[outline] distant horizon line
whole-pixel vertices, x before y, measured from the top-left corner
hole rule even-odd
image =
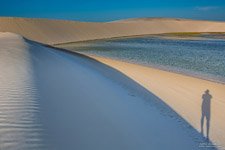
[[[108,21],[86,21],[71,19],[54,18],[44,17],[29,17],[13,16],[0,16],[0,18],[14,18],[29,19],[33,19],[48,20],[69,21],[79,22],[94,23],[103,23],[116,22],[126,20],[144,19],[162,19],[179,20],[185,20],[202,21],[219,22],[225,22],[225,21],[219,20],[215,20],[199,19],[184,18],[178,17],[130,17],[121,19],[117,19]]]

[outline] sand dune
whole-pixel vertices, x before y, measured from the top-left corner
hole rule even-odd
[[[218,145],[223,150],[225,146],[225,108],[225,85],[191,77],[174,73],[164,71],[147,67],[114,60],[95,56],[91,56],[99,61],[108,65],[120,71],[132,79],[136,81],[147,89],[153,93],[170,106],[180,115],[186,120],[201,133],[202,102],[203,102],[202,96],[208,88],[210,94],[212,97],[211,104],[207,110],[210,116],[211,115],[209,132],[209,136],[212,141]],[[205,119],[204,129],[204,133],[206,136],[206,121]],[[210,111],[211,106],[211,113]]]
[[[190,150],[199,149],[199,143],[204,142],[200,134],[194,129],[189,127],[188,123],[178,116],[168,107],[162,104],[160,99],[129,78],[119,72],[96,61],[77,54],[71,54],[41,45],[35,42],[29,41],[18,35],[8,33],[0,34],[0,66],[1,70],[0,75],[0,104],[1,108],[0,119],[0,148],[5,150],[24,149],[22,150],[40,149],[57,150],[72,149],[87,150],[91,149],[100,150],[122,150],[127,149],[131,150],[168,149],[177,149]],[[200,148],[203,149],[214,149],[212,148]],[[145,98],[142,97],[144,92]]]
[[[101,23],[87,22],[67,21],[59,20],[37,19],[17,18],[6,18],[2,17],[0,20],[0,32],[11,32],[19,34],[29,39],[48,44],[54,44],[70,42],[99,39],[116,37],[137,35],[154,34],[162,33],[179,32],[225,32],[225,22],[199,21],[183,19],[166,19],[160,18],[150,19],[146,18],[140,19],[132,19],[122,20],[110,22]]]
[[[202,142],[201,136],[193,129],[187,129],[189,123],[199,131],[200,125],[202,95],[207,88],[213,96],[211,113],[210,138],[214,142],[224,147],[225,132],[224,103],[224,85],[176,74],[98,57],[93,57],[98,60],[121,71],[125,76],[119,72],[90,59],[76,55],[72,55],[26,40],[22,36],[32,40],[48,44],[56,44],[70,42],[117,37],[139,35],[178,32],[225,32],[225,22],[198,21],[181,19],[163,19],[159,18],[151,19],[146,18],[140,19],[132,19],[101,23],[38,19],[14,18],[2,18],[0,20],[0,32],[11,32],[19,34],[4,33],[0,34],[0,62],[0,67],[4,69],[0,73],[0,90],[4,92],[0,96],[2,108],[1,113],[1,127],[0,148],[12,149],[19,145],[21,149],[40,148],[46,143],[41,141],[47,141],[53,145],[53,149],[69,149],[65,145],[73,149],[176,149],[199,149],[199,142]],[[177,122],[170,117],[162,115],[160,111],[170,111],[169,107],[158,108],[155,104],[160,101],[165,102],[188,122],[183,122],[183,128]],[[147,102],[142,96],[144,90],[147,95]],[[70,140],[76,138],[76,142]]]

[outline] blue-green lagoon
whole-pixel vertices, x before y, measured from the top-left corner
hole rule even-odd
[[[77,43],[72,43],[61,45],[59,46],[61,47],[78,52],[85,54],[101,56],[110,58],[129,62],[143,65],[161,69],[193,76],[222,83],[225,83],[225,39],[212,37],[208,38],[200,38],[196,39],[188,38],[184,39],[176,38],[167,38],[156,36],[150,36],[146,37],[141,37],[125,38],[102,40],[85,42]]]

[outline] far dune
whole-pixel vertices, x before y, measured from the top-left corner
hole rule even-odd
[[[82,41],[107,38],[127,36],[142,35],[177,32],[225,32],[225,22],[202,21],[198,20],[179,19],[161,18],[144,18],[121,20],[117,21],[100,23],[94,22],[87,22],[69,21],[59,20],[39,19],[17,18],[6,17],[2,17],[0,20],[0,32],[11,32],[19,34],[29,39],[37,41],[42,43],[49,44],[55,44],[71,42]]]

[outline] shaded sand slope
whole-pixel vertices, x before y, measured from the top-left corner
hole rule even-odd
[[[154,19],[132,19],[116,21],[112,22],[100,23],[82,22],[70,21],[57,20],[37,19],[15,18],[4,18],[3,16],[0,20],[0,32],[11,32],[19,34],[33,40],[48,44],[54,44],[70,42],[89,40],[116,37],[137,35],[152,34],[162,33],[177,32],[225,32],[225,22],[196,21],[192,20],[176,19],[162,19],[158,18]]]
[[[89,58],[75,54],[73,55],[26,40],[20,36],[9,33],[0,34],[0,66],[1,70],[0,75],[0,113],[0,146],[1,150],[6,150],[21,149],[25,150],[38,149],[46,149],[51,150],[63,149],[72,150],[76,149],[83,150],[122,150],[127,149],[131,150],[168,149],[197,150],[202,139],[198,132],[189,126],[183,119],[179,117],[159,99],[132,80],[117,71]]]
[[[211,101],[211,105],[204,105],[203,110],[207,116],[210,115],[210,121],[209,136],[211,140],[223,149],[225,148],[225,89],[225,85],[221,84],[191,77],[174,73],[164,71],[147,67],[142,66],[128,63],[95,56],[90,56],[120,71],[134,80],[153,93],[175,110],[179,114],[201,133],[201,128],[202,106],[203,100],[202,96],[208,88],[210,94],[212,97]],[[206,136],[206,119],[204,125],[204,131]]]

